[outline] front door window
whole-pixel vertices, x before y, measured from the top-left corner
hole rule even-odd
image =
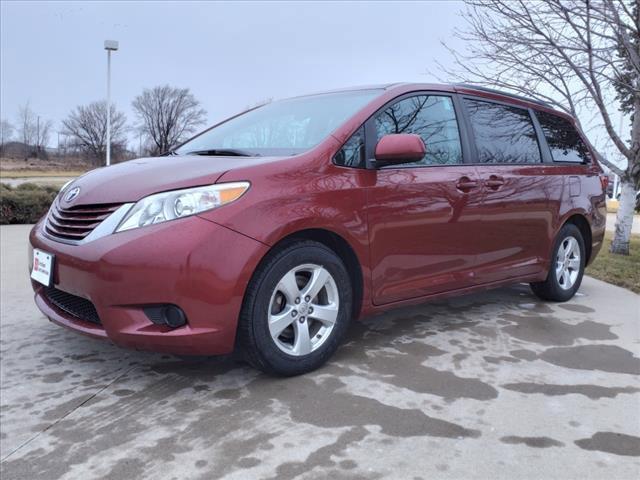
[[[426,155],[419,161],[405,164],[405,166],[453,165],[462,163],[462,152],[459,132],[452,97],[433,95],[416,95],[399,101],[388,107],[376,115],[375,119],[376,141],[388,134],[407,133],[419,135],[425,143],[426,149]],[[397,164],[393,168],[398,168]]]

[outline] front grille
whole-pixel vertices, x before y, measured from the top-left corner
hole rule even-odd
[[[88,300],[48,286],[44,291],[46,298],[54,305],[61,310],[78,319],[96,324],[101,324],[98,314],[92,302]]]
[[[123,204],[106,204],[84,205],[75,206],[68,208],[61,208],[57,200],[52,206],[48,215],[45,227],[46,232],[51,236],[66,240],[79,241],[83,239],[88,235],[104,220],[119,208]]]

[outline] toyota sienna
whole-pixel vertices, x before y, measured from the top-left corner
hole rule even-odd
[[[534,294],[547,301],[568,301],[579,289],[584,270],[600,250],[604,236],[606,179],[595,154],[573,118],[537,101],[477,87],[460,85],[395,84],[310,95],[273,102],[237,115],[205,131],[160,158],[144,158],[94,170],[68,183],[30,234],[30,269],[37,307],[53,322],[93,337],[108,338],[117,345],[180,354],[227,354],[237,346],[253,366],[273,374],[296,375],[317,368],[331,356],[344,336],[351,319],[398,306],[520,282],[529,283]]]

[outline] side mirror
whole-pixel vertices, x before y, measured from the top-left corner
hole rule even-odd
[[[376,166],[395,164],[409,163],[421,160],[427,151],[424,143],[420,136],[415,134],[389,134],[382,137],[378,142],[375,149]]]

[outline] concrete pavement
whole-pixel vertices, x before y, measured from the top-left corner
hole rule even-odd
[[[4,479],[181,478],[198,479],[325,479],[470,479],[557,478],[634,479],[640,477],[640,296],[586,277],[578,297],[565,304],[542,303],[532,296],[525,285],[395,311],[353,324],[347,342],[328,365],[313,374],[290,379],[271,379],[230,358],[184,360],[164,355],[130,351],[71,333],[48,322],[34,306],[27,276],[26,225],[0,228],[1,260],[0,383],[0,476]]]

